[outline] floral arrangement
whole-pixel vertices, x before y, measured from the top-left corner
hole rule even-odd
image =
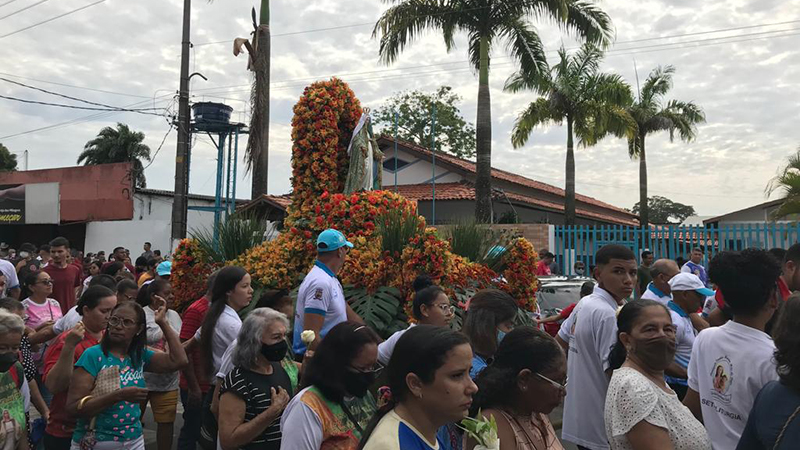
[[[536,307],[536,292],[538,288],[538,281],[535,275],[536,271],[537,255],[531,243],[527,240],[523,238],[516,238],[506,250],[504,257],[506,268],[503,273],[506,283],[503,288],[518,301],[519,306],[524,309],[533,311]]]
[[[204,295],[207,289],[207,279],[216,267],[210,262],[210,258],[202,251],[195,241],[188,239],[182,239],[174,253],[170,277],[174,295],[173,306],[179,312],[187,308],[190,304]]]
[[[469,417],[462,420],[460,427],[464,430],[466,434],[475,440],[477,444],[474,450],[499,450],[500,444],[498,436],[497,425],[494,416],[491,416],[490,419],[477,419]],[[483,417],[479,410],[478,417]]]
[[[335,78],[308,86],[294,108],[292,124],[293,153],[292,200],[282,233],[275,239],[251,248],[227,264],[241,266],[250,273],[256,287],[294,289],[314,262],[316,235],[328,228],[336,228],[355,244],[339,277],[344,284],[374,292],[383,287],[397,288],[404,297],[403,308],[410,312],[413,279],[422,272],[427,273],[454,298],[455,289],[495,287],[504,289],[519,300],[520,306],[528,309],[535,308],[536,279],[535,274],[536,255],[530,243],[523,239],[515,240],[506,253],[505,281],[486,266],[474,263],[452,252],[449,242],[439,236],[435,228],[426,228],[424,219],[420,218],[419,230],[398,253],[383,252],[382,238],[375,228],[388,211],[401,211],[405,214],[417,214],[416,203],[389,191],[364,191],[348,195],[342,194],[349,163],[347,148],[354,128],[361,114],[361,105],[350,88],[340,80]],[[184,307],[204,294],[206,278],[215,268],[190,240],[183,240],[176,251],[172,269],[177,303]]]

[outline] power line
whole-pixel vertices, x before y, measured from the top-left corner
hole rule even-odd
[[[25,7],[13,12],[1,17],[0,16],[0,20],[2,20],[20,13],[32,8],[40,4],[47,2],[49,0],[40,0],[40,1],[31,5]]]
[[[18,0],[9,0],[5,2],[1,4],[0,3],[0,7],[2,7],[14,2]]]
[[[0,95],[0,98],[31,104],[36,104],[46,106],[58,107],[70,109],[74,109],[94,111],[107,111],[130,112],[151,115],[162,116],[160,114],[145,111],[153,110],[152,108],[134,109],[126,109],[118,108],[114,109],[78,106],[45,102],[17,98],[15,97]]]
[[[30,89],[71,100],[80,102],[96,106],[113,109],[114,110],[121,110],[121,108],[101,103],[94,102],[62,94],[44,89],[0,77],[0,80]],[[162,109],[160,108],[138,108],[136,112],[147,109]],[[133,109],[128,111],[134,111]]]
[[[800,23],[800,20],[789,21],[772,23],[735,27],[722,29],[710,30],[699,32],[688,33],[673,35],[667,35],[656,37],[644,38],[625,41],[618,41],[614,44],[623,44],[634,43],[665,39],[670,39],[680,37],[685,37],[702,35],[741,30],[758,28],[772,26],[776,26]]]
[[[31,25],[21,29],[8,33],[4,35],[0,35],[0,39],[2,39],[19,33],[53,21],[58,19],[78,12],[101,3],[105,2],[107,0],[99,0],[95,2],[72,10],[62,14]]]
[[[164,144],[168,136],[175,126],[171,123],[169,128],[163,138],[158,148],[150,161],[146,166],[142,168],[142,172],[149,167],[154,163],[156,158]]]
[[[80,86],[57,82],[27,77],[3,72],[0,72],[0,74],[9,77],[16,78],[43,83],[78,89],[108,94],[115,95],[139,98],[147,99],[151,98],[150,96],[138,95],[98,89],[91,88]]]

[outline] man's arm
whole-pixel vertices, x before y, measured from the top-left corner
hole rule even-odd
[[[699,333],[701,331],[709,327],[709,323],[698,313],[690,313],[689,316],[694,329]]]
[[[684,368],[675,362],[673,361],[665,370],[666,375],[677,378],[684,379],[688,379],[688,373],[686,368]]]
[[[699,393],[691,388],[689,388],[685,397],[683,403],[692,413],[698,421],[703,422]]]
[[[346,306],[347,320],[353,322],[359,323],[363,325],[364,324],[365,324],[364,320],[356,313],[353,311],[349,304],[346,304]]]
[[[708,318],[708,322],[709,326],[714,327],[721,326],[725,324],[730,318],[723,310],[723,309],[718,307],[709,314]]]
[[[307,350],[315,350],[321,339],[320,332],[324,323],[325,316],[323,315],[311,312],[305,312],[303,324],[304,324],[304,331],[309,330],[314,331],[315,335],[314,341],[310,343]]]

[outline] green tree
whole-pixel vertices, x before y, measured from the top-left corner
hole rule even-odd
[[[516,73],[507,80],[505,89],[511,93],[530,89],[541,96],[529,105],[517,118],[512,134],[512,144],[517,149],[527,143],[534,128],[541,125],[567,123],[567,138],[565,200],[565,225],[576,225],[574,136],[578,138],[578,143],[584,147],[594,145],[609,133],[620,137],[629,136],[634,125],[624,109],[632,100],[631,88],[619,75],[602,73],[598,69],[604,53],[592,44],[586,44],[570,56],[563,47],[559,51],[560,61],[550,71]]]
[[[91,165],[127,162],[133,162],[133,177],[136,187],[146,188],[146,181],[143,168],[142,160],[151,161],[150,148],[143,143],[145,137],[144,133],[132,131],[126,124],[118,123],[116,128],[105,127],[98,133],[97,137],[87,142],[77,160],[77,164]]]
[[[636,123],[637,132],[629,137],[628,147],[630,158],[639,158],[640,168],[640,205],[644,205],[640,212],[640,223],[642,227],[647,227],[650,221],[647,200],[648,183],[645,140],[648,135],[662,131],[668,131],[672,143],[676,131],[684,142],[692,141],[696,137],[697,131],[696,125],[705,122],[705,115],[700,107],[692,102],[674,100],[666,101],[664,98],[673,85],[673,75],[675,71],[673,66],[659,67],[650,73],[638,94],[638,98],[627,108],[629,114]]]
[[[4,145],[0,142],[0,172],[11,171],[15,171],[17,168],[17,155],[10,152],[10,150]]]
[[[468,54],[470,63],[478,72],[478,87],[476,129],[477,176],[476,183],[476,220],[487,223],[491,218],[491,149],[492,133],[489,76],[491,50],[505,41],[509,53],[522,72],[531,75],[548,71],[542,43],[536,30],[528,21],[529,17],[553,19],[564,29],[586,41],[601,45],[608,45],[613,35],[613,29],[610,18],[589,0],[397,0],[384,0],[393,4],[379,19],[373,31],[373,36],[380,36],[379,56],[384,63],[393,63],[400,54],[418,35],[432,29],[441,31],[448,52],[455,47],[456,32],[466,32],[468,39]]]
[[[695,210],[692,206],[674,202],[664,197],[658,196],[648,197],[648,206],[650,223],[660,224],[677,223],[681,223],[688,217],[696,214]],[[633,214],[640,214],[640,202],[637,202],[632,209]]]
[[[771,195],[776,191],[782,191],[781,204],[778,209],[772,213],[772,220],[782,219],[786,216],[800,214],[800,148],[798,151],[789,158],[787,166],[774,178],[770,182],[767,187],[767,195]]]
[[[377,123],[384,125],[380,132],[387,135],[393,135],[394,131],[395,113],[397,113],[398,131],[398,137],[424,147],[430,147],[431,139],[431,115],[432,107],[436,105],[436,114],[435,133],[437,148],[463,158],[475,157],[475,130],[472,124],[465,121],[457,105],[461,101],[461,97],[454,93],[450,86],[443,86],[433,93],[427,93],[416,90],[397,93],[390,98],[384,105],[377,109],[374,116]]]

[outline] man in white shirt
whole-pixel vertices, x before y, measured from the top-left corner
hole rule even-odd
[[[775,345],[764,329],[778,307],[780,300],[777,294],[776,281],[781,273],[781,266],[768,252],[758,249],[747,249],[740,252],[722,252],[711,261],[709,275],[722,292],[726,303],[732,312],[734,319],[719,327],[708,328],[700,333],[695,340],[688,368],[688,390],[684,403],[705,425],[715,450],[735,449],[747,422],[756,395],[764,385],[778,378],[774,359]]]
[[[595,254],[596,265],[595,274],[598,284],[593,293],[580,301],[571,315],[571,335],[569,339],[568,376],[570,383],[565,402],[562,435],[563,440],[575,443],[582,449],[601,450],[609,449],[604,420],[605,399],[611,373],[609,357],[612,348],[617,340],[616,311],[633,293],[637,278],[637,264],[634,253],[628,248],[620,245],[611,244],[603,247]]]
[[[645,291],[640,298],[645,299],[654,300],[666,305],[672,299],[670,292],[670,287],[669,282],[673,277],[681,272],[676,262],[670,259],[659,259],[652,265],[651,270],[652,282],[648,284]]]
[[[344,321],[364,322],[347,304],[341,284],[336,276],[341,270],[345,262],[348,250],[354,246],[336,229],[327,229],[318,235],[317,244],[318,257],[314,265],[299,287],[295,315],[293,342],[293,351],[298,358],[304,355],[307,349],[301,338],[302,332],[306,330],[314,331],[315,339],[309,346],[308,350],[314,350],[320,341],[332,327]]]
[[[708,289],[696,275],[688,273],[678,273],[669,282],[672,298],[667,305],[675,327],[676,349],[674,361],[665,371],[667,382],[682,401],[685,397],[688,385],[687,372],[692,350],[697,332],[692,321],[691,314],[699,310],[706,298],[713,295],[714,291]]]

